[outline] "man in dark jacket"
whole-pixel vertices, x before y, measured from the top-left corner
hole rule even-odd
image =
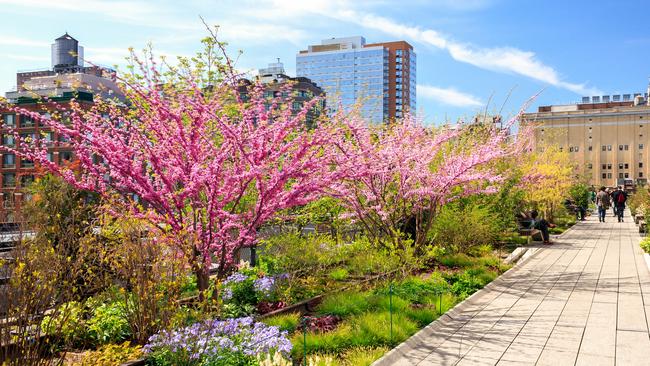
[[[618,222],[623,222],[623,216],[625,208],[625,203],[627,199],[627,194],[620,185],[617,190],[612,194],[612,203],[616,208],[617,218],[618,216]]]
[[[533,210],[530,215],[533,220],[533,228],[540,230],[543,239],[543,243],[547,245],[554,244],[550,240],[549,229],[557,226],[550,223],[544,219],[539,217],[538,211]]]

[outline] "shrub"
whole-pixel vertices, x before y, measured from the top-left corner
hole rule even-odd
[[[98,344],[119,343],[128,339],[132,333],[123,304],[115,301],[110,303],[103,303],[96,307],[92,311],[92,316],[88,321],[88,334],[91,339]]]
[[[449,204],[444,206],[438,215],[428,236],[434,243],[442,247],[447,248],[454,252],[461,252],[465,253],[472,248],[480,245],[495,243],[500,230],[499,226],[493,219],[493,215],[489,208],[474,204],[463,205],[459,204]]]
[[[197,323],[191,326],[171,331],[163,331],[151,337],[148,344],[144,348],[150,362],[158,366],[196,366],[200,365],[221,366],[247,366],[254,363],[258,357],[277,352],[287,354],[291,352],[292,346],[287,337],[287,333],[276,327],[253,321],[251,317],[246,318],[230,319],[224,321],[212,320]]]
[[[225,279],[222,284],[222,298],[224,301],[224,314],[228,317],[239,317],[253,314],[261,300],[268,302],[276,298],[276,290],[279,282],[287,278],[286,275],[271,276],[258,273],[256,269],[244,266],[237,272]]]
[[[111,344],[103,346],[98,350],[96,351],[87,352],[83,357],[80,364],[72,366],[118,366],[128,361],[137,359],[143,356],[143,353],[140,347],[130,345],[128,341],[121,344]]]
[[[321,314],[329,314],[344,317],[356,314],[359,314],[368,310],[370,306],[367,293],[363,293],[352,291],[348,291],[335,294],[325,297],[322,303],[317,307],[317,312]]]
[[[468,267],[474,264],[475,260],[467,255],[462,253],[453,254],[447,255],[442,257],[438,260],[440,264],[450,268],[459,268]]]
[[[647,253],[650,253],[650,238],[644,238],[640,243],[641,248]]]
[[[343,268],[338,268],[333,270],[329,273],[329,277],[334,280],[339,281],[340,281],[344,280],[348,278],[348,273],[347,269]]]
[[[44,334],[56,334],[58,333],[64,343],[73,346],[79,346],[85,341],[88,335],[86,329],[86,322],[84,318],[84,308],[82,304],[76,301],[72,301],[64,304],[59,307],[59,311],[53,316],[48,315],[42,319],[40,327]]]
[[[483,244],[471,248],[469,249],[468,254],[475,257],[481,257],[485,256],[490,255],[493,251],[492,245],[488,244]]]
[[[281,331],[285,331],[289,333],[293,333],[299,326],[300,320],[300,313],[291,313],[289,314],[284,314],[278,315],[264,319],[261,321],[270,326],[274,326],[278,327]]]
[[[465,298],[482,288],[488,283],[492,281],[497,276],[494,272],[488,271],[482,268],[473,268],[465,271],[460,274],[455,274],[449,277],[453,283],[451,288],[453,293],[462,298]]]

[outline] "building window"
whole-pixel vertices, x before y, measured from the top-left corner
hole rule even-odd
[[[639,177],[643,177],[643,172],[639,172]]]
[[[618,167],[619,170],[622,170],[623,168],[623,164],[619,164]]]
[[[610,179],[612,178],[612,173],[607,173],[607,178]]]
[[[3,187],[15,187],[15,173],[4,173],[3,176]]]
[[[610,170],[612,169],[612,164],[607,164],[607,169]]]
[[[49,152],[48,151],[47,156],[48,161],[53,162],[54,162],[54,156],[53,152]]]
[[[592,169],[593,167],[592,163],[588,163],[587,166],[588,169]]]
[[[602,164],[602,170],[605,170],[606,168],[606,164]]]
[[[301,110],[303,106],[302,102],[295,102],[295,100],[292,104],[292,109],[295,111],[299,111]]]
[[[54,141],[54,136],[53,132],[45,132],[47,133],[43,133],[43,137],[47,145],[48,146],[52,146]]]
[[[602,145],[602,151],[606,151],[606,145]]]
[[[32,175],[23,175],[20,180],[21,187],[27,187],[33,183],[34,181],[34,176]]]
[[[25,128],[26,127],[34,127],[34,120],[29,116],[22,115],[21,118],[21,127]]]
[[[15,158],[16,160],[15,154],[4,154],[3,157],[3,167],[6,168],[14,168],[15,166]]]
[[[606,179],[606,173],[602,173],[602,179]]]
[[[592,145],[591,147],[590,145],[588,148],[588,151],[592,151],[593,149]]]
[[[624,164],[624,169],[629,169],[629,164],[627,163]]]
[[[60,157],[61,162],[66,161],[71,161],[73,158],[73,153],[70,151],[63,151],[59,153]]]
[[[31,160],[26,159],[22,159],[21,162],[21,167],[26,168],[33,168],[34,166],[34,162]]]
[[[15,142],[14,140],[14,136],[10,134],[3,134],[2,140],[2,144],[5,146],[14,146]]]
[[[623,151],[623,145],[619,145],[619,151]]]
[[[612,151],[612,145],[607,145],[607,151]]]
[[[7,193],[3,194],[3,207],[6,208],[13,208],[14,206],[14,197],[13,193]]]
[[[15,114],[4,114],[3,116],[3,120],[4,126],[11,127],[15,127],[15,123],[16,119]]]
[[[573,152],[574,150],[574,149],[571,145],[569,148],[569,152]]]
[[[623,178],[623,173],[619,173],[619,177],[618,175],[619,178]]]
[[[624,150],[627,151],[629,150],[629,145],[624,145]]]
[[[639,144],[639,148],[641,151],[644,147],[644,144]]]
[[[639,164],[639,168],[643,168],[643,163],[641,162],[639,162],[638,166]]]
[[[624,178],[629,178],[629,173],[624,173]]]

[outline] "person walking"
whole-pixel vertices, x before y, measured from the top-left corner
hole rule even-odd
[[[623,222],[623,217],[625,208],[625,204],[627,199],[627,194],[620,185],[617,190],[612,194],[612,200],[613,204],[616,208],[617,218],[618,216],[618,222]]]
[[[608,194],[610,198],[610,202],[612,202],[611,206],[613,211],[613,217],[617,217],[616,206],[617,205],[613,204],[613,193],[616,191],[609,188],[607,188],[606,191]]]
[[[595,200],[598,211],[599,222],[605,222],[606,212],[610,205],[610,196],[606,191],[606,187],[601,187],[599,192],[596,196]]]

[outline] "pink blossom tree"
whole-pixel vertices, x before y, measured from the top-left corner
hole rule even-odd
[[[138,77],[116,78],[122,85],[130,106],[99,100],[91,108],[72,100],[69,106],[58,106],[51,118],[6,103],[2,105],[22,115],[29,115],[42,126],[66,138],[78,162],[78,169],[48,161],[48,146],[44,139],[22,140],[16,132],[16,148],[2,148],[34,161],[79,188],[119,197],[121,205],[113,210],[118,215],[130,214],[149,221],[164,235],[172,236],[197,277],[199,289],[203,291],[209,286],[209,267],[216,267],[221,278],[232,266],[240,249],[255,243],[257,230],[279,211],[315,200],[340,177],[343,171],[333,166],[334,154],[328,147],[342,131],[323,118],[312,129],[306,126],[306,116],[319,100],[313,100],[296,113],[286,106],[287,100],[265,98],[261,84],[248,90],[250,99],[243,100],[229,59],[218,77],[212,75],[209,86],[204,85],[193,75],[172,70],[172,83],[151,56],[142,61],[135,56]],[[69,119],[62,118],[64,109],[68,109]]]
[[[515,120],[510,121],[504,129],[481,127],[481,133],[476,133],[477,126],[430,128],[425,127],[412,116],[407,117],[389,126],[373,127],[357,122],[348,123],[350,140],[340,146],[338,165],[349,173],[348,177],[335,186],[334,194],[343,200],[358,221],[374,240],[392,248],[405,248],[405,231],[410,231],[415,250],[422,250],[427,240],[426,236],[432,225],[437,213],[444,204],[463,196],[494,191],[495,186],[502,181],[502,177],[491,165],[499,160],[525,151],[525,139],[513,140],[508,132]]]

